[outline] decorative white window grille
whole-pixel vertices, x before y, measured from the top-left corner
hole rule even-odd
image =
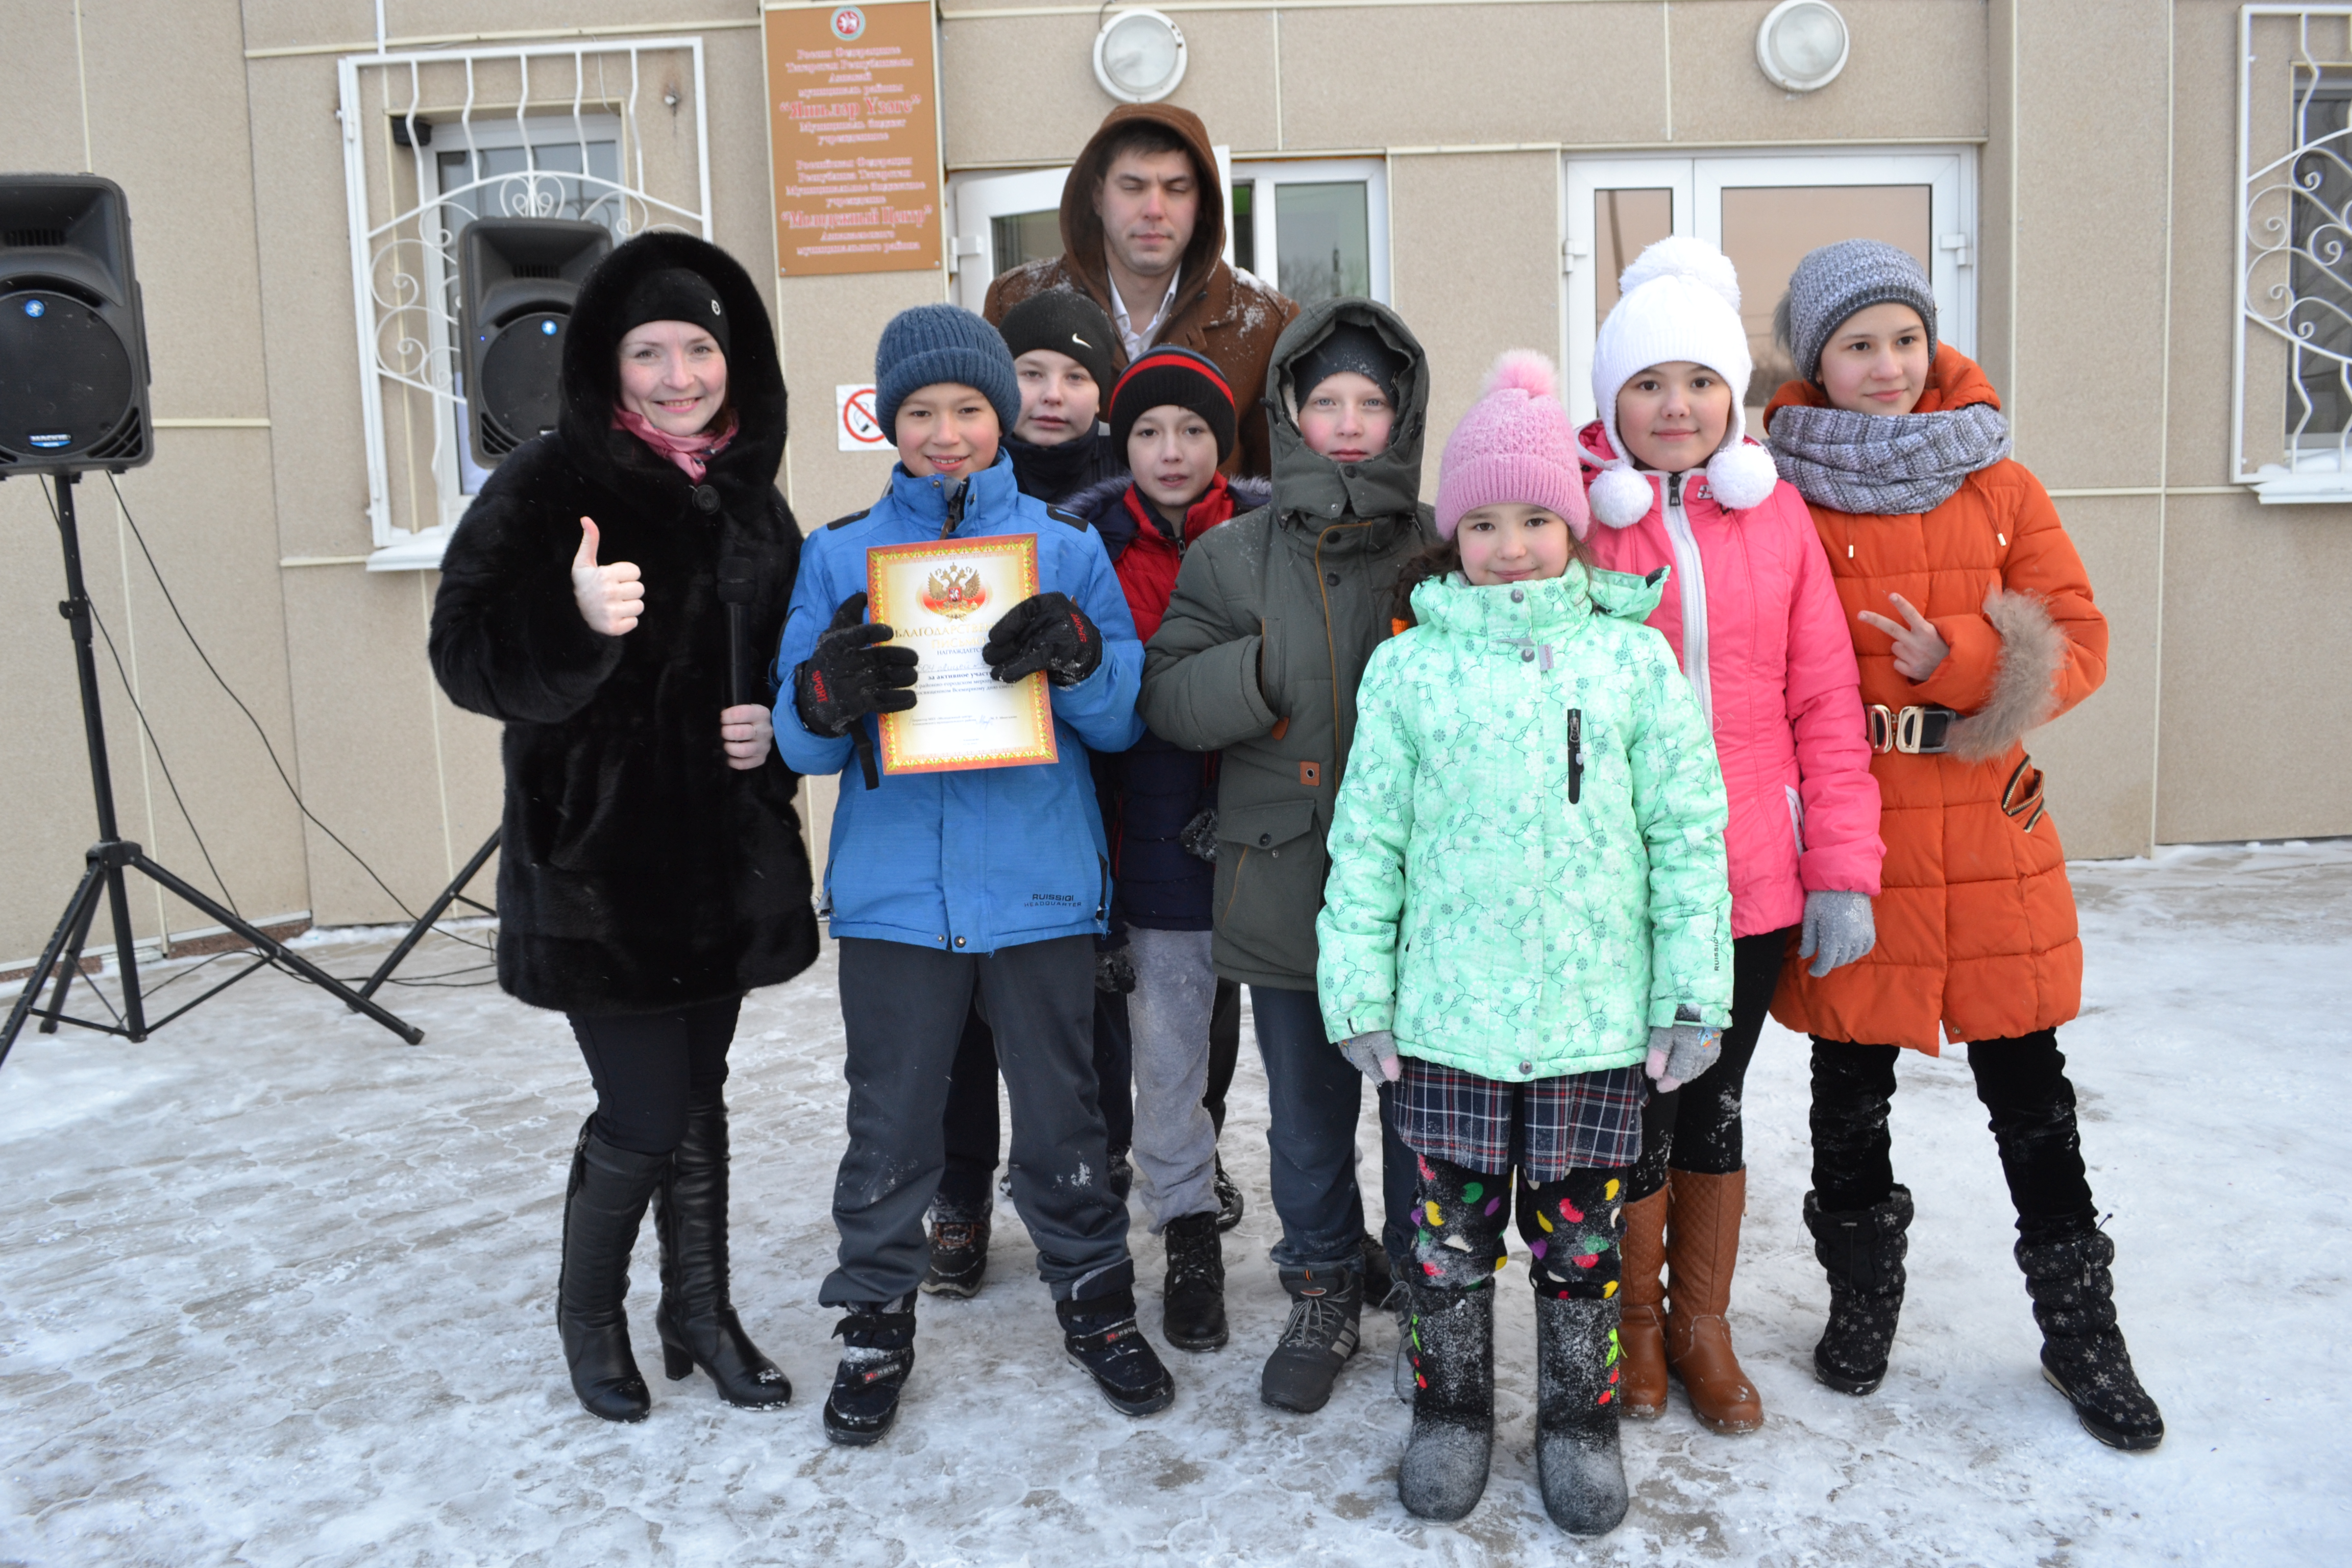
[[[372,542],[369,570],[432,569],[483,475],[467,451],[457,295],[457,239],[467,223],[483,216],[569,217],[605,223],[618,240],[654,228],[710,236],[710,192],[703,49],[698,37],[345,56],[338,66]]]
[[[2234,482],[2252,485],[2263,502],[2352,502],[2352,5],[2248,5],[2241,9],[2239,258],[2231,458]]]

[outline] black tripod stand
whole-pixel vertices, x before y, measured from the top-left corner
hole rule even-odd
[[[50,940],[0,1031],[0,1062],[4,1062],[52,973],[56,977],[54,991],[42,1014],[40,1033],[54,1034],[61,1022],[137,1041],[263,966],[274,965],[330,993],[414,1045],[424,1033],[354,991],[146,856],[141,846],[120,837],[103,730],[92,636],[92,610],[84,584],[73,498],[78,474],[56,475],[56,498],[68,593],[58,610],[69,623],[76,650],[79,692],[100,837],[86,853],[87,868]],[[139,980],[124,871],[137,870],[251,944],[257,955],[250,963],[157,1019],[148,1019]],[[123,1004],[120,1018],[110,1023],[67,1016],[63,1010],[102,895],[110,911]]]

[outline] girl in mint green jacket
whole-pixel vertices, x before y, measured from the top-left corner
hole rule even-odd
[[[1593,570],[1580,544],[1589,521],[1569,423],[1539,356],[1507,354],[1446,446],[1435,511],[1443,542],[1406,573],[1411,626],[1373,653],[1358,694],[1358,732],[1334,811],[1325,906],[1318,921],[1319,998],[1329,1037],[1374,1081],[1395,1080],[1398,1128],[1417,1156],[1421,1223],[1406,1348],[1413,1373],[1414,1428],[1398,1476],[1401,1500],[1417,1516],[1461,1519],[1484,1493],[1493,1432],[1493,1274],[1504,1265],[1511,1206],[1531,1252],[1538,1328],[1538,1473],[1547,1512],[1565,1531],[1598,1535],[1621,1521],[1628,1498],[1617,1438],[1618,1287],[1622,1188],[1638,1152],[1645,1074],[1668,1090],[1710,1066],[1731,1002],[1730,900],[1725,854],[1726,799],[1708,728],[1664,638],[1643,625],[1665,584]]]

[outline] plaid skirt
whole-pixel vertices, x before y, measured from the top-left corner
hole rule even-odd
[[[1418,1153],[1486,1174],[1501,1174],[1517,1166],[1526,1179],[1537,1183],[1558,1181],[1572,1169],[1632,1165],[1640,1155],[1642,1112],[1648,1080],[1639,1066],[1516,1083],[1491,1079],[1407,1055],[1391,1099],[1400,1138]]]

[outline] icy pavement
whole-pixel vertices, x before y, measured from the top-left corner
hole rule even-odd
[[[2085,1017],[2066,1030],[2097,1197],[2113,1213],[2123,1325],[2170,1429],[2158,1453],[2124,1457],[2095,1445],[2042,1381],[1998,1166],[1963,1062],[1907,1058],[1895,1110],[1898,1173],[1916,1194],[1909,1302],[1890,1378],[1865,1401],[1832,1394],[1808,1370],[1827,1294],[1798,1219],[1806,1171],[1804,1050],[1777,1028],[1766,1036],[1748,1092],[1751,1201],[1734,1321],[1769,1425],[1742,1440],[1706,1435],[1683,1406],[1626,1433],[1634,1507],[1615,1536],[1579,1544],[1547,1524],[1532,1485],[1531,1316],[1511,1271],[1503,1299],[1498,1447],[1486,1500],[1458,1528],[1413,1521],[1393,1496],[1407,1413],[1386,1392],[1394,1332],[1383,1316],[1326,1412],[1297,1418],[1257,1403],[1256,1372],[1283,1313],[1270,1267],[1262,1080],[1247,1050],[1223,1148],[1252,1206],[1227,1247],[1235,1341],[1215,1355],[1170,1355],[1181,1389],[1170,1412],[1138,1422],[1115,1415],[1064,1361],[1024,1237],[1004,1208],[988,1289],[971,1303],[923,1303],[919,1359],[898,1430],[876,1450],[829,1448],[816,1415],[834,1361],[814,1292],[833,1250],[825,1202],[843,1133],[832,963],[750,1000],[734,1058],[738,1304],[800,1391],[789,1411],[765,1415],[721,1406],[705,1379],[660,1380],[648,1226],[631,1307],[657,1405],[646,1424],[615,1428],[582,1414],[568,1392],[551,1321],[561,1179],[588,1087],[563,1022],[485,990],[404,989],[394,1005],[429,1032],[415,1049],[274,975],[258,976],[145,1043],[26,1035],[0,1084],[0,1563],[2273,1563],[2352,1562],[2352,1461],[2336,1426],[2347,1393],[2343,1200],[2352,1171],[2352,845],[2167,852],[2162,858],[2076,867],[2090,958]],[[1157,1336],[1158,1244],[1142,1238],[1146,1327]],[[341,973],[368,969],[382,944],[325,949]],[[408,973],[452,968],[463,951],[436,942]]]

